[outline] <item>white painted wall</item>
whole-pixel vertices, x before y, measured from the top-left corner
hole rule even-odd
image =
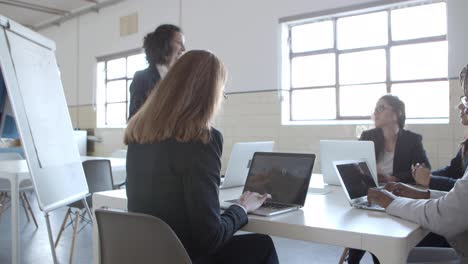
[[[316,0],[287,1],[281,0],[258,0],[254,1],[246,0],[228,1],[208,0],[200,1],[183,1],[182,16],[182,25],[186,34],[188,46],[191,48],[212,50],[224,61],[230,71],[230,79],[226,88],[227,92],[233,92],[267,90],[274,90],[278,88],[279,40],[279,18],[305,13],[313,12],[367,2],[376,2],[369,0],[365,1],[353,0],[330,0],[326,1]]]
[[[64,65],[62,69],[63,82],[68,104],[72,106],[94,104],[96,80],[96,57],[112,54],[141,47],[143,38],[148,32],[153,31],[160,23],[168,23],[179,24],[179,1],[165,0],[128,0],[119,4],[105,8],[96,13],[91,13],[69,21],[57,27],[52,27],[39,32],[57,42],[57,55],[60,65]],[[139,17],[139,33],[123,37],[119,37],[120,31],[119,25],[121,16],[137,12]]]
[[[128,0],[121,3],[101,10],[97,13],[91,13],[67,22],[59,26],[45,29],[40,32],[57,42],[57,55],[63,74],[63,81],[67,100],[70,106],[94,104],[96,57],[115,53],[141,47],[143,36],[162,23],[181,24],[186,36],[188,49],[209,49],[221,57],[230,70],[230,80],[227,87],[228,92],[271,90],[277,89],[278,78],[279,46],[278,36],[279,32],[278,20],[284,17],[371,2],[395,2],[395,0],[380,1],[372,0],[302,0],[293,2],[281,0],[262,0],[250,1],[246,0],[230,1],[208,0],[193,1],[189,0]],[[138,12],[139,24],[139,33],[124,37],[119,37],[119,17]]]
[[[61,26],[49,28],[40,32],[56,41],[58,61],[61,67],[63,83],[68,103],[77,114],[74,124],[78,127],[91,128],[96,116],[91,106],[94,100],[96,57],[134,49],[141,46],[144,35],[162,23],[171,23],[181,25],[186,36],[187,49],[207,49],[216,53],[227,65],[230,75],[227,91],[232,93],[215,125],[224,132],[225,140],[224,162],[228,158],[233,142],[272,139],[277,141],[278,150],[318,152],[318,140],[325,138],[354,138],[356,133],[356,125],[318,126],[281,126],[280,114],[281,110],[279,101],[275,90],[278,86],[279,40],[279,19],[290,16],[316,12],[359,4],[378,2],[383,3],[393,3],[398,0],[304,0],[287,1],[283,0],[239,0],[235,1],[211,0],[128,0],[119,4],[65,23]],[[434,166],[442,165],[447,162],[455,151],[465,131],[458,123],[458,114],[453,108],[450,112],[450,125],[418,125],[408,127],[424,135],[424,144]],[[468,25],[468,0],[449,0],[448,4],[449,67],[450,77],[457,76],[462,65],[468,63],[468,34],[465,29]],[[122,129],[96,129],[96,135],[103,137],[103,142],[96,145],[96,154],[106,155],[122,147]],[[135,12],[139,15],[139,33],[124,37],[119,37],[119,17]],[[457,81],[451,81],[451,105],[456,104],[458,97],[461,93]],[[241,93],[247,90],[254,93]]]

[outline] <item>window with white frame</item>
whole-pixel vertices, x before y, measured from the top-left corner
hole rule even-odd
[[[124,127],[127,122],[129,110],[129,104],[130,100],[129,89],[131,83],[135,72],[146,68],[147,64],[144,53],[140,51],[129,52],[98,59],[97,68],[97,92],[96,96],[97,112],[97,127]]]
[[[447,122],[449,114],[448,55],[446,5],[445,1],[427,1],[411,5],[386,7],[369,10],[358,10],[344,14],[332,14],[328,16],[306,20],[285,22],[283,25],[282,66],[283,123],[359,122],[357,120],[368,120],[379,97],[387,93],[396,95],[405,102],[407,118],[427,122]]]

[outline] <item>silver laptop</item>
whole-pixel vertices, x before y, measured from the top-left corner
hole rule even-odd
[[[228,163],[223,184],[222,182],[221,188],[228,188],[242,186],[244,185],[248,172],[252,158],[255,152],[273,152],[274,142],[272,141],[265,141],[263,142],[241,142],[234,144],[231,153]]]
[[[373,210],[384,211],[386,210],[378,205],[370,204],[368,203],[367,198],[368,189],[377,187],[376,182],[365,160],[346,160],[342,161],[337,161],[333,162],[336,173],[337,173],[342,184],[343,189],[351,205],[356,208]]]
[[[267,193],[271,194],[272,198],[267,200],[260,208],[250,213],[265,216],[271,216],[290,211],[296,210],[304,206],[312,173],[315,158],[315,154],[280,153],[270,152],[255,152],[244,187],[243,193],[247,191],[256,192],[262,194]],[[231,200],[221,204],[224,209],[233,203],[237,203],[237,200]]]
[[[374,143],[371,141],[343,140],[320,140],[320,149],[321,171],[323,175],[324,182],[330,185],[341,185],[340,181],[333,165],[333,161],[346,160],[352,160],[365,159],[368,163],[369,167],[376,182],[378,182],[377,175],[376,157],[375,156]]]

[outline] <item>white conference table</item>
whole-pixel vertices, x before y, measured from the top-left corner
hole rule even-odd
[[[15,264],[20,263],[20,244],[19,221],[19,184],[21,181],[30,177],[28,166],[26,160],[4,160],[0,162],[0,178],[10,180],[11,196],[11,253],[12,263]],[[82,156],[81,161],[96,159],[109,159],[111,162],[112,170],[114,178],[114,182],[118,183],[125,180],[126,174],[126,160],[119,158],[96,157],[92,156]]]
[[[315,194],[311,189],[307,197],[305,206],[300,210],[271,217],[264,217],[249,215],[249,223],[241,229],[246,231],[299,240],[367,250],[375,254],[379,259],[381,263],[406,263],[409,252],[428,232],[416,224],[405,220],[388,215],[384,212],[351,208],[340,186],[327,186],[331,191],[326,194]],[[93,208],[104,208],[127,209],[126,190],[115,190],[93,194]],[[220,190],[220,201],[238,198],[242,191],[242,187],[237,188],[225,189]],[[94,263],[99,263],[99,240],[96,223],[94,222],[93,237]],[[321,178],[321,175],[314,174],[313,178]]]

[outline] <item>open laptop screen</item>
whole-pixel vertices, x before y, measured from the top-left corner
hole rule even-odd
[[[315,159],[315,154],[272,153],[256,152],[251,165],[244,188],[244,192],[247,191],[257,192],[261,194],[265,193],[269,193],[272,197],[271,201],[281,203],[300,205],[304,205],[310,180]]]
[[[363,162],[357,162],[341,164],[337,164],[336,166],[342,180],[351,199],[355,199],[360,197],[367,196],[368,189],[376,186],[375,182],[369,169],[366,162],[362,161]]]

